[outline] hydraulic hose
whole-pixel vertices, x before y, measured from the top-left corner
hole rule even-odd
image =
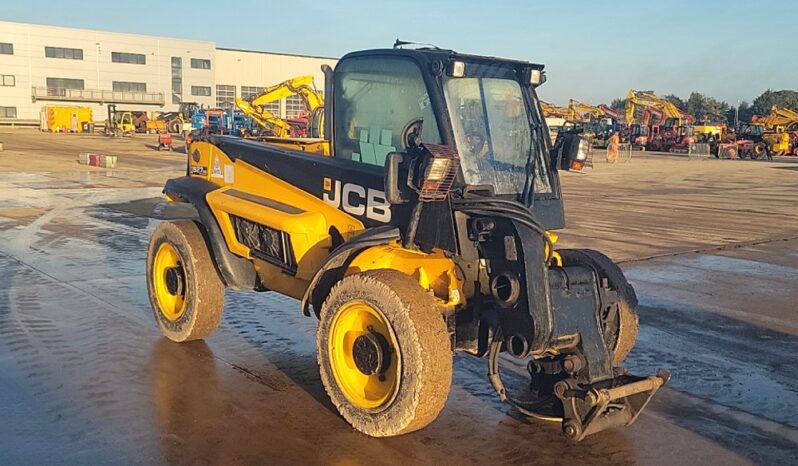
[[[452,202],[458,210],[475,215],[494,216],[499,216],[520,223],[536,232],[541,236],[548,247],[547,262],[550,260],[554,250],[554,246],[545,229],[528,209],[520,203],[513,201],[501,199],[478,198],[474,199],[453,199]]]
[[[493,339],[488,349],[488,377],[492,386],[499,396],[500,400],[508,403],[524,415],[547,421],[558,422],[563,422],[561,417],[542,415],[533,411],[555,400],[553,395],[541,399],[531,404],[525,404],[511,397],[508,393],[501,379],[499,357],[503,340],[503,334],[500,328],[497,329]]]

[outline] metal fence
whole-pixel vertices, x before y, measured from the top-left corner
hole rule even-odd
[[[81,102],[90,102],[103,104],[108,103],[128,103],[163,106],[165,103],[165,97],[163,92],[134,92],[116,91],[93,89],[74,89],[39,87],[32,87],[32,96],[33,102],[40,100]]]
[[[688,157],[691,159],[705,159],[711,157],[711,149],[710,144],[706,143],[692,143],[688,145]]]
[[[753,142],[749,141],[741,142],[736,143],[727,143],[719,144],[718,149],[718,158],[723,159],[739,159],[750,156],[753,151]]]
[[[617,163],[627,163],[631,162],[632,158],[632,147],[631,143],[619,143],[618,156]],[[608,163],[610,158],[610,149],[611,148],[607,147],[605,153]]]

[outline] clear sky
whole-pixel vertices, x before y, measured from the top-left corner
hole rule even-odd
[[[794,54],[798,41],[798,1],[710,0],[633,1],[561,0],[534,1],[418,0],[298,0],[278,2],[269,0],[167,1],[133,0],[121,1],[7,0],[0,11],[0,19],[6,20],[216,41],[216,46],[337,57],[351,50],[390,46],[397,37],[467,52],[523,59],[546,64],[549,78],[540,93],[543,99],[562,104],[570,97],[596,104],[624,96],[629,88],[654,90],[659,94],[675,93],[685,98],[694,90],[735,104],[739,100],[751,100],[767,89],[798,89],[798,63]]]

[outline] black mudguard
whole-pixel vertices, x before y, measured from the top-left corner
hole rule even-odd
[[[321,304],[334,283],[341,279],[348,263],[360,252],[369,247],[390,243],[401,239],[401,234],[398,228],[390,225],[386,225],[372,228],[345,242],[333,250],[313,277],[301,300],[301,308],[304,315],[309,316],[311,305],[317,317],[319,316]]]
[[[198,218],[213,258],[220,274],[226,285],[235,290],[248,290],[260,288],[260,282],[254,267],[251,261],[233,254],[229,249],[219,226],[206,200],[206,195],[210,192],[216,190],[219,186],[207,180],[187,176],[168,180],[164,188],[163,192],[173,198],[177,198],[193,205],[196,210]]]

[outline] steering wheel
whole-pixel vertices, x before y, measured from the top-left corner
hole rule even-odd
[[[400,140],[404,147],[403,146],[404,151],[408,151],[409,149],[418,145],[421,141],[421,135],[423,128],[423,119],[417,118],[409,121],[404,127],[402,131]]]
[[[466,149],[471,153],[477,155],[485,155],[481,154],[486,144],[487,140],[485,136],[480,133],[472,132],[465,135]]]

